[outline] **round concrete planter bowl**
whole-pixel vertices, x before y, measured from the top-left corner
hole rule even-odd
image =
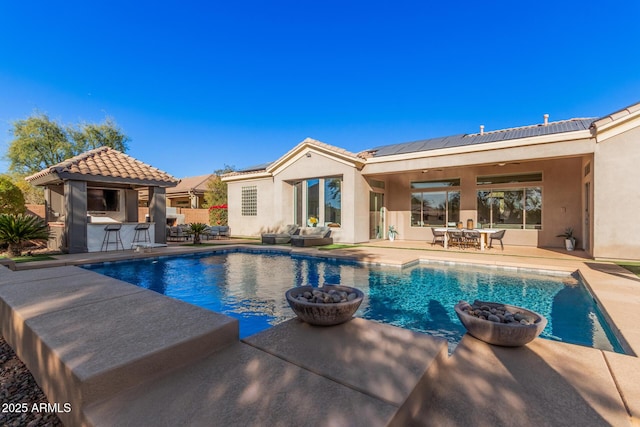
[[[310,286],[302,286],[289,289],[285,294],[287,301],[294,312],[300,319],[307,323],[314,325],[327,326],[341,324],[351,319],[363,300],[364,296],[363,292],[356,288],[344,286],[330,285],[325,285],[324,287],[318,288]],[[356,294],[356,298],[352,300],[348,301],[333,303],[313,303],[300,300],[296,298],[306,292],[312,292],[315,290],[326,292],[333,290]]]
[[[502,323],[481,319],[469,314],[462,309],[467,303],[463,302],[456,304],[454,308],[458,317],[467,330],[469,334],[480,340],[491,344],[508,347],[512,347],[523,346],[539,336],[547,324],[547,319],[543,316],[535,312],[520,307],[503,304],[476,301],[475,303],[491,306],[503,306],[512,313],[520,313],[532,321],[530,325],[526,325],[515,323]]]

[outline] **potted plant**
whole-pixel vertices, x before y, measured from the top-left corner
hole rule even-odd
[[[573,228],[568,226],[562,234],[557,235],[557,237],[563,237],[565,240],[565,247],[567,251],[573,251],[575,248],[576,243],[576,239],[573,235]]]
[[[395,226],[391,225],[388,230],[388,236],[390,241],[394,241],[397,235],[399,235],[399,234],[395,228]]]

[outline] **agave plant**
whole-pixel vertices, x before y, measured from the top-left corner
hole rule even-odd
[[[8,248],[11,256],[16,257],[21,255],[23,243],[30,240],[48,240],[50,236],[49,229],[42,219],[34,216],[18,214],[0,214],[0,242],[4,242],[8,244]]]
[[[194,238],[193,243],[196,244],[200,244],[201,242],[200,235],[204,232],[205,232],[207,228],[207,224],[201,223],[192,223],[191,225],[190,223],[190,228],[194,235]]]

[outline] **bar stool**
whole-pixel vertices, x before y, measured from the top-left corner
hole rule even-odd
[[[116,244],[116,250],[118,250],[118,244],[124,251],[124,249],[120,234],[121,224],[108,224],[105,228],[105,234],[101,248],[101,251],[109,251],[109,244]],[[112,236],[114,241],[111,241]]]
[[[151,240],[149,231],[150,223],[140,223],[134,227],[135,232],[132,242],[132,246],[131,244],[132,249],[135,247],[136,243],[151,243]]]

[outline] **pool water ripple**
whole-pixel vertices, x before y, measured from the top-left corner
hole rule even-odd
[[[252,335],[294,316],[284,297],[285,290],[295,286],[337,284],[359,287],[367,295],[356,315],[365,318],[445,338],[453,349],[465,332],[452,307],[461,300],[472,302],[476,299],[525,307],[546,316],[549,322],[540,337],[623,353],[622,349],[588,291],[575,277],[460,265],[417,264],[407,268],[369,266],[356,263],[271,253],[254,254],[237,251],[230,253],[173,257],[90,265],[85,268],[239,319],[241,337]]]

